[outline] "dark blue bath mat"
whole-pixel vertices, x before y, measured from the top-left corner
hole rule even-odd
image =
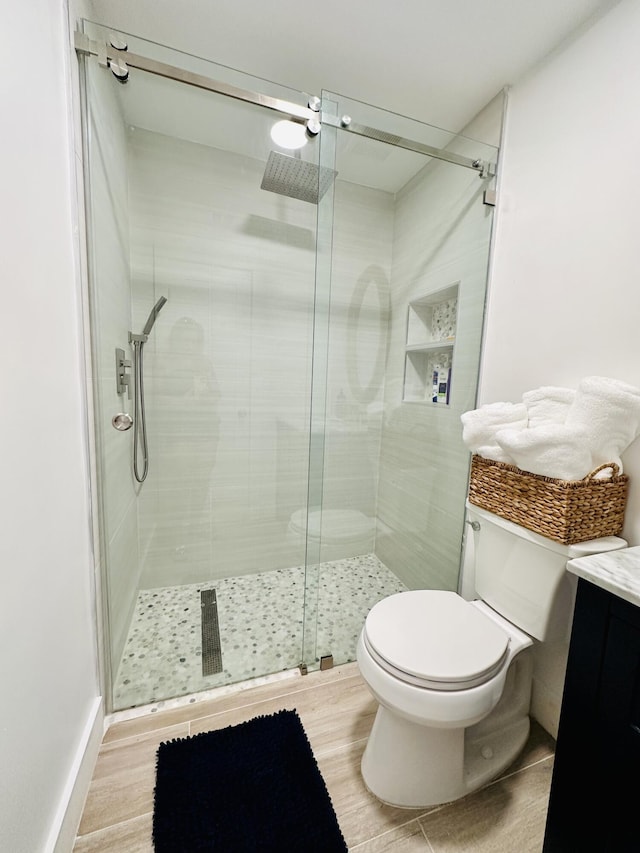
[[[238,725],[160,744],[158,748],[153,823],[153,840],[156,853],[296,853],[347,853],[348,849],[341,833],[333,807],[301,722],[295,711],[284,710],[270,716],[259,717]]]

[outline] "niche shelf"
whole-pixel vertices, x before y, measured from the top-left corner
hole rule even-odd
[[[457,321],[459,282],[428,294],[409,302],[407,316],[403,401],[448,405],[450,393]]]

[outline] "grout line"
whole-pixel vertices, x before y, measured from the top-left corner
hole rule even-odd
[[[83,842],[89,840],[93,837],[97,837],[102,833],[106,832],[139,820],[148,816],[153,818],[153,810],[151,810],[122,821],[118,821],[87,833],[76,835],[73,851],[75,851],[78,842]]]
[[[129,735],[125,737],[112,739],[101,744],[100,750],[115,747],[126,749],[136,744],[135,742],[140,741],[149,736],[154,736],[166,731],[180,727],[187,728],[187,733],[179,735],[174,735],[174,737],[187,737],[188,733],[190,721],[186,720],[168,724],[167,725]],[[169,735],[166,739],[172,739]]]
[[[272,696],[263,698],[237,705],[232,708],[191,717],[190,721],[194,722],[210,716],[217,716],[224,713],[228,713],[231,710],[238,710],[241,708],[249,708],[267,702],[286,698],[323,687],[325,687],[329,684],[336,683],[340,679],[342,682],[360,677],[354,674],[341,677],[331,680],[323,681],[303,687],[298,690],[292,690]]]
[[[292,690],[234,705],[227,709],[192,715],[185,719],[163,725],[123,737],[116,737],[109,741],[109,744],[125,742],[149,734],[154,734],[165,729],[171,728],[177,725],[188,725],[190,731],[191,724],[197,721],[246,708],[250,708],[266,702],[283,699],[333,684],[339,681],[343,684],[361,678],[357,672],[352,675],[338,675],[333,679],[327,679]],[[195,710],[200,706],[195,702],[193,705],[186,705],[181,708],[171,709],[147,715],[150,720],[159,720],[161,714],[171,714],[184,708],[191,708]],[[245,693],[253,688],[249,688],[232,695],[234,699],[240,698]],[[136,717],[135,720],[140,721],[144,717]],[[220,701],[229,697],[221,696]],[[258,685],[255,689],[259,689],[263,685]],[[215,699],[208,699],[207,701],[215,701]],[[120,724],[115,722],[113,726]]]
[[[294,669],[272,674],[268,676],[261,676],[256,679],[221,685],[205,690],[126,709],[115,711],[106,717],[107,726],[129,721],[188,707],[197,703],[239,694],[247,690],[260,686],[272,685],[283,681],[296,680],[300,677],[298,669]]]
[[[509,778],[517,776],[520,774],[541,764],[554,759],[555,755],[553,754],[541,758],[523,766],[511,772],[502,774],[477,790],[483,790]]]
[[[367,737],[361,738],[336,746],[322,750],[312,749],[313,752],[316,759],[324,758],[345,749],[362,743],[368,741],[368,735]]]
[[[413,823],[417,823],[421,831],[426,842],[429,846],[430,850],[432,849],[418,820],[428,813],[422,813],[418,816],[413,817],[404,823],[396,825],[378,834],[358,843],[357,845],[349,848],[349,853],[357,853],[358,850],[362,849],[366,850],[366,846],[377,840],[389,835],[408,826]]]
[[[427,846],[429,853],[435,853],[435,850],[430,841],[427,835],[424,825],[418,819],[418,824],[423,837]]]

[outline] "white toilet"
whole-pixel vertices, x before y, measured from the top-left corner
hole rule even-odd
[[[384,803],[405,808],[419,808],[451,801],[466,795],[492,779],[513,762],[528,739],[532,665],[530,653],[533,639],[550,641],[567,635],[570,625],[576,579],[566,571],[566,561],[575,557],[623,548],[628,544],[615,536],[564,546],[467,503],[468,518],[474,528],[475,587],[480,600],[468,602],[456,593],[438,590],[416,590],[395,594],[377,603],[368,614],[358,642],[357,659],[361,674],[380,705],[362,760],[362,776],[369,790]]]

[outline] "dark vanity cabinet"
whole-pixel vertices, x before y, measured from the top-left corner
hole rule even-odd
[[[552,781],[543,853],[640,853],[640,608],[585,580],[579,579]]]

